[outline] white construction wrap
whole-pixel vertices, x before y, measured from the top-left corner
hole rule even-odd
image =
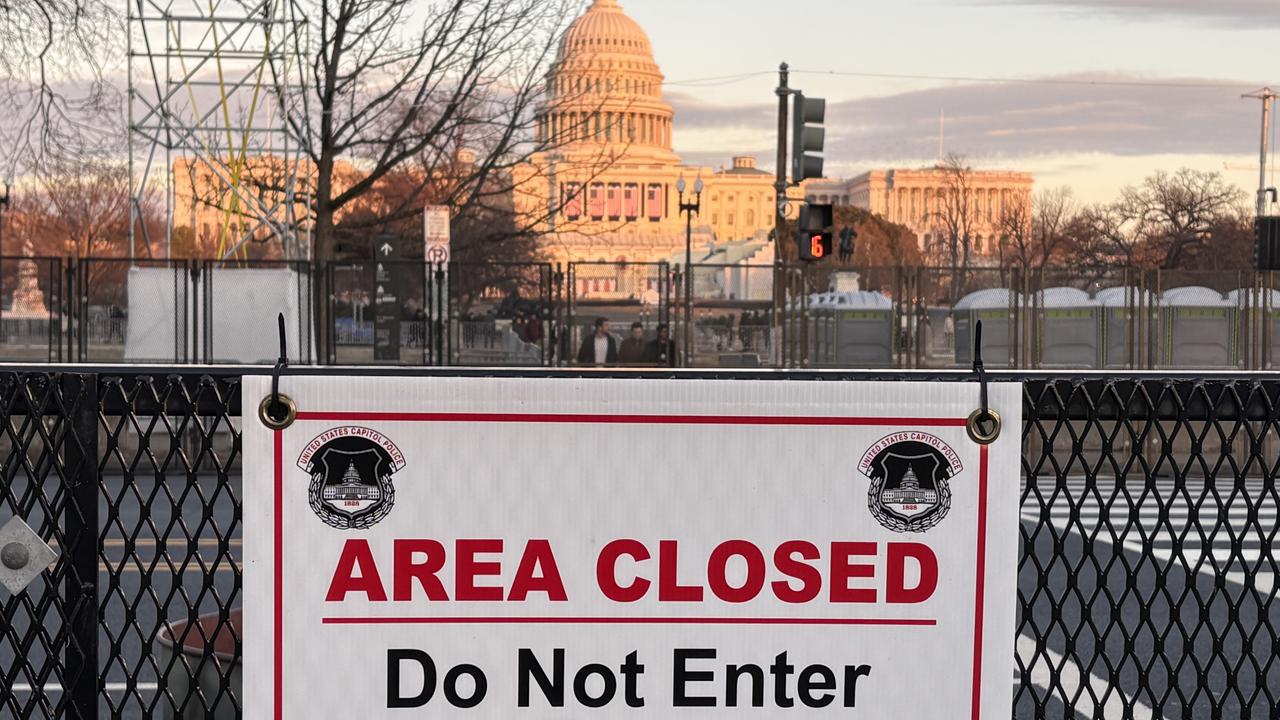
[[[291,361],[301,362],[316,358],[311,329],[311,279],[291,268],[211,268],[198,281],[209,286],[193,285],[182,268],[132,267],[128,275],[128,320],[124,359],[139,362],[169,362],[193,352],[195,358],[203,360],[207,349],[211,362],[262,364],[273,362],[280,355],[276,312],[284,312],[289,335],[288,348]],[[192,334],[193,316],[211,325]]]
[[[283,377],[280,388],[300,409],[296,423],[275,433],[246,413],[244,436],[245,718],[595,718],[808,717],[954,720],[1010,717],[1013,688],[1021,395],[1017,384],[991,384],[990,404],[1004,419],[1004,430],[994,444],[981,447],[966,434],[965,421],[980,400],[978,384],[761,380],[509,378]],[[271,389],[268,377],[245,378],[243,405],[254,408]]]

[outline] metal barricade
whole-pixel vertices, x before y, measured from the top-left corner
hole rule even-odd
[[[1277,474],[1280,470],[1280,380],[1273,377],[1031,376],[1008,373],[997,378],[1022,381],[1024,389],[1023,468],[1014,718],[1274,717],[1280,712],[1280,633]],[[4,427],[0,439],[0,524],[19,516],[59,550],[59,559],[26,590],[0,600],[0,716],[22,718],[240,717],[238,666],[244,643],[236,612],[241,604],[240,430],[244,421],[237,371],[173,367],[142,373],[122,367],[36,369],[10,367],[0,373]],[[750,378],[894,379],[885,375],[746,372],[732,376]],[[572,371],[488,370],[506,376],[574,376]],[[698,371],[667,382],[692,382],[718,374]],[[920,378],[965,379],[945,372]]]

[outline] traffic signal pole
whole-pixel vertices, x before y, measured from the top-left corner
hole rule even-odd
[[[779,84],[776,90],[778,98],[778,120],[777,165],[775,187],[777,195],[775,227],[777,239],[781,239],[782,226],[785,218],[787,187],[788,145],[787,135],[789,130],[788,105],[791,92],[789,88],[789,65],[784,62],[779,67]]]
[[[786,301],[786,281],[782,255],[784,226],[787,203],[787,169],[788,165],[787,148],[788,121],[789,83],[789,65],[783,61],[779,68],[779,83],[776,89],[778,100],[778,129],[775,189],[776,193],[774,230],[775,246],[775,271],[774,288],[782,303],[775,303],[774,331],[779,340],[777,355],[780,364],[785,366],[789,339],[788,326],[785,316],[788,312]]]

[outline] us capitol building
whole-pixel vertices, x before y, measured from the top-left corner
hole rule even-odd
[[[696,180],[702,180],[701,210],[694,219],[693,256],[694,263],[771,264],[775,247],[767,240],[774,223],[775,194],[773,174],[757,169],[754,157],[736,156],[728,168],[715,169],[684,164],[673,150],[674,111],[663,99],[663,77],[646,32],[626,14],[617,0],[596,0],[566,31],[547,79],[545,98],[536,115],[537,136],[550,150],[536,154],[515,170],[515,208],[545,231],[542,251],[548,261],[684,262],[685,218],[679,211],[678,180],[685,179],[689,201]],[[792,197],[822,196],[882,212],[913,229],[922,240],[929,232],[924,218],[910,212],[926,205],[918,190],[909,191],[901,214],[891,186],[895,171],[875,171],[862,179],[814,181]],[[1030,174],[974,172],[971,184],[986,198],[1010,198],[1030,202]],[[896,171],[911,178],[912,187],[942,184],[923,176],[941,169]]]

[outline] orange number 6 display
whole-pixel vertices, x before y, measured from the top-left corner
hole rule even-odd
[[[824,249],[821,235],[813,235],[810,240],[811,244],[810,251],[811,255],[816,258],[821,258],[824,254]]]

